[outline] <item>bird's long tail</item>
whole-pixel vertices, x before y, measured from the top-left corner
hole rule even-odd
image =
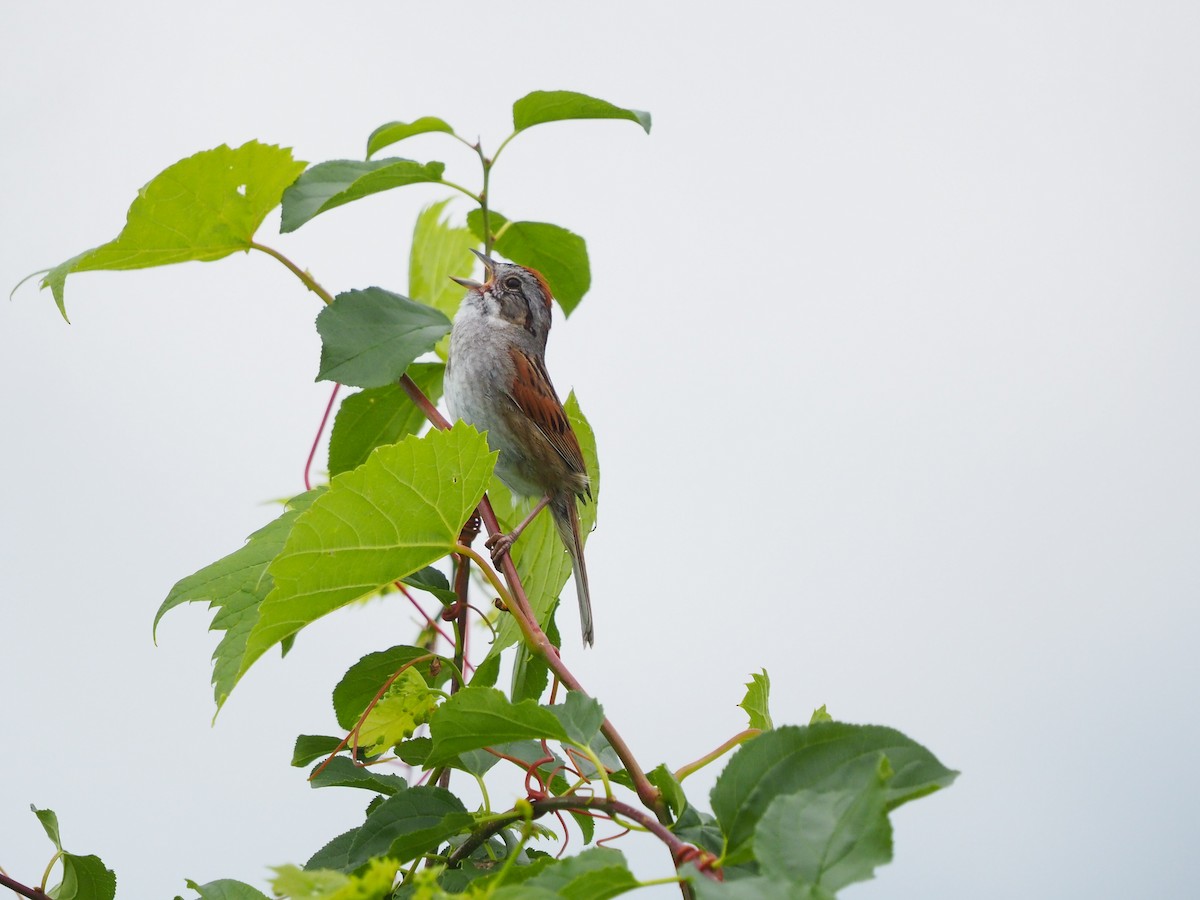
[[[573,574],[577,593],[583,642],[588,646],[594,645],[593,620],[587,574],[583,551],[583,544],[576,500],[574,496],[567,494],[555,498],[550,505],[558,532],[571,557]]]

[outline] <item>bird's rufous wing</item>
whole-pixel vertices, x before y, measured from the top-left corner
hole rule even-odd
[[[543,362],[535,356],[522,350],[514,348],[511,352],[515,372],[510,396],[519,409],[523,412],[570,469],[582,475],[586,475],[586,467],[578,440],[572,429],[564,409],[557,397]]]

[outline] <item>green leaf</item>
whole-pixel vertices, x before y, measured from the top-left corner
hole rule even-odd
[[[554,606],[571,572],[570,558],[558,535],[551,516],[544,511],[525,530],[510,552],[538,621],[545,629],[553,611]],[[591,482],[592,502],[579,504],[581,531],[586,546],[587,537],[596,525],[597,507],[600,496],[600,476],[594,434],[572,391],[563,407],[579,441]],[[527,515],[535,500],[526,500],[514,507],[509,490],[495,477],[487,490],[502,527],[508,531]],[[500,618],[497,637],[488,653],[495,654],[520,641],[520,630],[510,615]]]
[[[279,203],[284,190],[304,168],[306,163],[292,159],[291,149],[251,141],[234,150],[225,145],[193,155],[168,167],[141,189],[128,210],[126,225],[114,240],[77,255],[50,270],[41,281],[42,287],[49,287],[65,319],[64,286],[68,274],[96,270],[130,270],[195,260],[212,261],[250,248],[253,236],[267,214]]]
[[[316,735],[298,735],[295,741],[291,766],[304,766],[317,759],[326,757],[341,747],[342,739],[334,736]]]
[[[950,784],[958,774],[944,767],[928,750],[892,728],[833,722],[800,727],[786,726],[770,731],[739,747],[716,782],[709,799],[728,843],[727,863],[736,864],[750,859],[750,843],[759,820],[774,798],[804,790],[817,791],[856,790],[875,779],[880,757],[886,757],[895,773],[885,792],[888,810]]]
[[[769,731],[774,727],[770,715],[768,705],[770,686],[770,680],[765,668],[761,674],[752,674],[751,681],[746,684],[747,692],[739,706],[749,715],[749,727]]]
[[[606,101],[571,91],[535,91],[514,102],[513,111],[514,129],[518,132],[541,123],[577,119],[625,119],[636,122],[649,134],[651,127],[651,116],[648,112],[618,107]]]
[[[217,610],[209,629],[225,632],[213,654],[214,668],[212,679],[216,704],[219,711],[241,674],[249,634],[258,617],[260,604],[274,588],[274,581],[267,572],[268,565],[283,548],[296,520],[326,489],[321,487],[289,500],[284,514],[251,535],[243,547],[176,583],[160,607],[154,619],[154,629],[167,611],[185,602],[208,602],[210,609]]]
[[[687,799],[683,791],[681,783],[675,777],[672,771],[664,764],[661,764],[647,774],[648,781],[659,789],[674,818],[678,821],[680,817],[689,807]]]
[[[424,116],[410,123],[395,121],[387,123],[375,129],[368,139],[366,156],[369,158],[382,149],[412,136],[433,132],[454,133],[450,125],[440,118],[429,116]]]
[[[359,732],[359,743],[368,756],[377,756],[411,736],[417,727],[425,723],[438,705],[438,694],[430,690],[428,685],[416,669],[410,667],[395,679],[381,698],[371,709]]]
[[[547,889],[538,887],[530,887],[525,883],[514,885],[508,885],[501,887],[488,896],[488,900],[562,900],[563,895]]]
[[[637,888],[639,884],[630,871],[624,856],[620,851],[609,848],[594,848],[545,866],[533,877],[523,882],[522,887],[548,890],[554,896],[571,900],[604,900]]]
[[[399,443],[377,449],[361,467],[334,477],[328,489],[296,521],[284,547],[268,568],[276,587],[261,604],[258,618],[247,641],[243,672],[270,647],[324,615],[432,563],[454,550],[462,526],[477,506],[494,468],[496,454],[488,450],[486,439],[473,428],[460,422],[448,431],[434,431],[420,438],[411,435]]]
[[[605,717],[602,707],[598,701],[579,692],[572,691],[567,694],[564,703],[546,707],[559,721],[569,740],[576,745],[587,747],[599,733]]]
[[[281,232],[286,233],[294,231],[320,213],[382,191],[418,183],[440,182],[445,165],[440,162],[420,163],[409,159],[389,158],[371,161],[337,160],[320,163],[308,169],[283,193]]]
[[[719,826],[712,815],[699,811],[693,806],[689,805],[681,812],[675,825],[672,830],[680,839],[693,844],[717,856],[722,854],[724,847],[724,840]]]
[[[427,737],[418,737],[406,741],[396,748],[396,754],[402,761],[412,766],[424,767],[425,762],[429,755],[433,742]]]
[[[435,849],[445,840],[472,827],[474,820],[457,797],[445,789],[432,786],[418,786],[402,791],[387,799],[372,811],[364,824],[360,827],[348,853],[346,870],[353,870],[373,857],[385,855],[403,862]]]
[[[48,893],[55,900],[111,900],[115,897],[116,881],[115,873],[104,865],[100,858],[94,855],[81,856],[65,853],[59,858],[62,865],[62,882]]]
[[[892,859],[892,833],[887,814],[886,784],[888,775],[886,760],[882,760],[876,778],[856,789],[824,792],[804,791],[775,798],[763,814],[755,830],[754,853],[763,875],[820,888],[832,894],[848,884],[873,878],[874,868]]]
[[[391,383],[379,387],[362,390],[344,399],[340,405],[330,437],[328,468],[331,476],[353,469],[362,464],[375,447],[396,442],[410,434],[418,434],[428,422],[424,414],[412,401],[405,390],[397,384]],[[445,367],[440,363],[413,363],[406,372],[435,405],[442,395],[442,384]]]
[[[470,250],[480,248],[480,242],[468,228],[452,226],[442,215],[450,200],[431,204],[419,214],[414,228],[409,267],[410,278],[409,291],[410,296],[439,310],[452,318],[460,305],[464,294],[463,287],[451,280],[451,276],[465,278],[471,275],[476,261]],[[438,343],[437,351],[444,360],[448,354],[448,337]]]
[[[322,340],[321,364],[317,379],[368,388],[377,387],[396,382],[418,356],[433,349],[440,338],[449,332],[452,323],[439,311],[378,287],[340,293],[317,317],[317,328]]]
[[[315,853],[304,865],[305,870],[330,869],[335,869],[346,871],[356,866],[350,866],[349,857],[350,851],[361,830],[360,826],[341,834],[331,840]]]
[[[513,703],[528,699],[539,703],[549,684],[549,666],[545,658],[529,649],[524,643],[519,643],[516,648],[511,675],[511,688],[509,693]],[[557,649],[561,648],[561,636],[558,629],[556,619],[552,610],[543,625],[544,631],[552,646]]]
[[[833,717],[828,712],[824,703],[819,708],[815,710],[810,718],[810,724],[814,724],[820,722],[830,722],[834,721]]]
[[[492,656],[488,656],[476,668],[470,680],[471,687],[494,687],[499,676],[500,662],[499,654]]]
[[[399,645],[386,650],[373,652],[364,656],[347,671],[333,691],[333,705],[339,726],[348,731],[354,727],[369,704],[375,697],[388,679],[415,660],[432,655],[429,650],[421,647]],[[438,655],[413,665],[424,681],[435,686],[447,680],[451,673],[451,663]],[[435,658],[442,665],[439,674],[435,677],[430,669]]]
[[[407,788],[407,783],[403,777],[356,764],[349,756],[335,756],[318,774],[315,770],[310,774],[309,783],[312,788],[335,787],[350,787],[368,790],[389,796]]]
[[[531,701],[512,704],[501,691],[491,688],[468,687],[451,696],[431,717],[430,728],[433,746],[426,766],[431,768],[449,762],[462,752],[511,741],[547,738],[566,741],[567,733],[554,714]]]
[[[403,579],[403,584],[431,594],[444,605],[451,604],[457,600],[457,595],[450,588],[445,575],[441,571],[429,566]]]
[[[272,883],[272,890],[278,895],[283,895],[296,900],[385,900],[390,897],[399,865],[397,860],[371,859],[362,873],[347,875],[339,871],[315,869],[301,869],[293,865],[271,867],[277,876]]]
[[[40,809],[31,804],[31,809],[41,824],[50,839],[56,848],[61,851],[62,849],[59,824],[56,813],[52,810],[48,809]]]
[[[199,885],[189,879],[186,885],[191,889],[197,891],[199,895],[198,900],[270,900],[266,896],[256,889],[242,882],[228,879],[222,879]]]
[[[714,881],[699,871],[694,863],[689,862],[678,871],[691,883],[696,900],[835,900],[834,895],[811,886],[803,886],[764,876],[743,877],[736,880]]]
[[[546,279],[554,296],[568,317],[576,308],[591,285],[590,265],[585,241],[582,237],[562,227],[548,223],[523,221],[509,222],[493,211],[488,220],[496,238],[494,246],[495,251],[515,263],[539,271]],[[475,234],[482,234],[482,216],[479,210],[473,210],[468,215],[468,222]]]

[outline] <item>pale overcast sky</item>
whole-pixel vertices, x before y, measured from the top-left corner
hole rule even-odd
[[[855,900],[1192,897],[1200,570],[1200,261],[1200,183],[1200,6],[1183,2],[512,3],[137,2],[6,4],[0,14],[0,169],[7,173],[0,279],[5,285],[116,235],[136,189],[181,156],[254,138],[292,146],[303,160],[359,156],[377,124],[435,114],[493,147],[509,132],[511,101],[534,89],[573,89],[654,114],[650,137],[628,121],[537,127],[509,146],[492,185],[495,209],[572,228],[589,241],[594,290],[551,337],[550,368],[561,391],[574,387],[597,432],[604,479],[599,526],[588,545],[597,647],[569,658],[646,765],[687,763],[743,727],[742,682],[763,666],[771,673],[775,722],[803,723],[822,702],[840,719],[897,726],[963,773],[954,787],[894,813],[896,861],[844,895]],[[366,796],[310,789],[288,761],[295,734],[331,730],[328,690],[359,655],[413,637],[410,610],[391,602],[335,614],[302,634],[291,657],[253,669],[211,728],[209,614],[200,606],[170,613],[151,645],[150,619],[174,581],[232,550],[275,514],[268,501],[293,494],[329,389],[317,383],[316,299],[271,259],[238,257],[213,264],[71,278],[68,327],[31,282],[0,310],[6,496],[0,507],[3,674],[0,701],[0,867],[36,879],[50,854],[28,804],[57,809],[69,851],[98,854],[117,871],[122,899],[173,897],[188,879],[234,877],[264,885],[267,865],[302,861],[327,838],[357,823]],[[282,238],[272,215],[260,233],[336,291],[376,284],[404,291],[412,216],[447,191],[422,185],[337,210]],[[448,178],[475,183],[469,151],[430,135],[403,145],[403,155],[446,161]],[[665,875],[665,854],[625,845],[644,877]],[[703,803],[716,771],[686,782]]]

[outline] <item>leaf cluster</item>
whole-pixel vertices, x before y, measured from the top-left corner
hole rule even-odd
[[[480,528],[510,529],[538,498],[516,498],[494,477],[495,453],[475,427],[444,422],[433,406],[441,395],[450,320],[461,294],[450,279],[471,274],[474,248],[541,270],[566,316],[577,308],[592,284],[585,239],[558,224],[507,218],[490,206],[490,172],[509,143],[531,126],[574,119],[629,120],[650,132],[650,114],[569,91],[537,91],[513,104],[513,131],[490,155],[437,116],[387,123],[369,135],[365,157],[305,164],[283,147],[255,142],[204,151],[168,167],[137,194],[120,235],[49,270],[43,280],[65,318],[65,280],[77,272],[217,260],[240,250],[263,253],[283,264],[326,305],[315,318],[322,345],[315,379],[358,388],[339,405],[330,436],[327,482],[287,500],[279,514],[231,552],[175,584],[153,620],[184,603],[208,603],[219,638],[211,677],[218,711],[255,662],[278,645],[283,653],[316,620],[363,600],[413,604],[428,620],[415,641],[374,651],[351,665],[332,692],[333,733],[297,737],[292,765],[308,767],[313,788],[357,789],[370,795],[362,821],[334,836],[303,864],[276,867],[273,892],[294,898],[613,897],[640,886],[619,850],[597,845],[562,860],[533,845],[568,837],[567,816],[586,846],[594,843],[597,819],[635,828],[659,841],[672,859],[684,895],[706,898],[777,897],[829,898],[891,858],[891,809],[949,784],[955,775],[922,747],[893,729],[836,722],[821,707],[808,725],[774,727],[766,672],[752,676],[742,703],[749,725],[720,747],[674,769],[662,763],[647,774],[594,697],[579,685],[560,652],[555,612],[572,567],[547,515],[534,520],[502,566],[494,567],[471,546]],[[328,212],[412,184],[436,184],[470,200],[472,209],[455,222],[447,197],[416,217],[406,293],[378,286],[351,287],[336,294],[255,234],[276,205],[285,234]],[[458,142],[478,158],[481,185],[473,190],[446,179],[447,163],[377,155],[422,133]],[[63,860],[62,897],[102,897],[113,876],[96,859],[62,854],[53,814],[38,813]],[[564,403],[599,500],[600,469],[592,430],[573,393]],[[735,748],[702,810],[686,793],[684,780]],[[187,886],[204,900],[244,900],[266,896],[250,885],[220,880]],[[497,767],[519,775],[524,792],[494,807],[486,784]],[[472,665],[468,644],[472,618],[491,630],[491,647]],[[484,801],[470,805],[451,787],[477,784]],[[580,510],[584,534],[596,524],[596,502]],[[506,666],[508,690],[496,687]]]

